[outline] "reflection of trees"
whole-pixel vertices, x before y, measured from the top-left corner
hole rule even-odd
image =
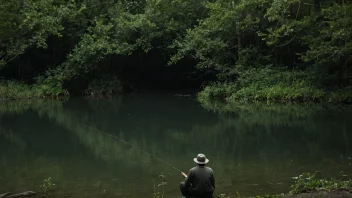
[[[204,152],[211,160],[211,165],[216,172],[221,189],[235,185],[239,186],[243,192],[249,191],[254,187],[246,184],[259,183],[262,188],[271,188],[267,182],[290,182],[289,178],[305,171],[326,170],[334,173],[346,168],[345,161],[337,160],[341,153],[345,157],[349,156],[349,134],[345,131],[351,131],[348,120],[350,113],[323,108],[319,106],[308,108],[304,106],[273,106],[247,105],[232,107],[232,112],[220,112],[216,114],[209,112],[205,112],[191,101],[180,102],[153,101],[147,98],[134,98],[126,100],[74,100],[62,103],[33,104],[26,108],[37,112],[43,118],[47,118],[78,137],[80,143],[98,158],[110,165],[118,167],[124,171],[138,171],[139,167],[144,167],[141,175],[156,174],[164,171],[173,172],[135,147],[131,148],[104,135],[90,130],[85,124],[94,126],[119,137],[138,147],[146,149],[155,155],[180,168],[186,170],[192,165],[192,159],[198,152]],[[180,177],[173,175],[169,183],[177,183]],[[21,105],[13,111],[20,112]],[[2,111],[0,106],[0,112],[11,112],[11,110]]]
[[[10,102],[0,102],[0,118],[5,114],[11,114],[22,113],[30,108],[33,104],[31,101],[24,101],[20,100],[22,101]]]
[[[73,112],[68,111],[63,109],[58,109],[58,110],[46,112],[41,111],[42,116],[46,116],[51,120],[73,133],[76,134],[80,142],[85,146],[97,157],[102,159],[106,162],[117,163],[127,163],[126,166],[130,163],[136,164],[140,164],[151,163],[150,156],[142,155],[140,154],[140,150],[133,148],[131,148],[122,143],[117,142],[113,139],[103,134],[93,130],[85,125],[86,121],[84,120],[90,119],[86,116],[77,115]],[[131,143],[138,146],[138,141],[132,141]]]
[[[175,104],[165,104],[165,106],[172,106],[167,114],[171,114],[170,119],[166,119],[159,115],[166,115],[163,108],[154,112],[148,110],[149,106],[140,100],[136,103],[120,100],[114,106],[114,100],[107,100],[105,104],[99,100],[73,100],[72,103],[64,103],[63,108],[59,105],[41,105],[35,104],[31,106],[41,115],[49,118],[77,135],[82,143],[88,147],[93,153],[106,161],[119,160],[128,158],[137,160],[136,163],[143,163],[143,159],[150,164],[150,157],[141,157],[140,150],[129,149],[125,145],[117,143],[110,138],[87,129],[86,124],[91,124],[125,139],[139,147],[147,149],[156,155],[177,161],[182,157],[193,157],[197,151],[204,150],[216,159],[224,159],[229,155],[236,157],[234,161],[247,160],[254,160],[248,158],[259,157],[265,153],[271,155],[275,154],[276,158],[294,157],[299,160],[301,154],[308,154],[317,159],[325,158],[317,155],[331,152],[330,157],[335,151],[331,149],[346,150],[347,144],[340,144],[348,136],[342,132],[347,129],[348,117],[334,120],[335,124],[324,120],[332,121],[328,114],[324,116],[324,108],[318,106],[311,108],[295,105],[289,106],[245,105],[232,107],[233,112],[220,114],[220,119],[215,122],[210,122],[206,125],[197,118],[205,118],[198,108],[192,112],[203,116],[187,116],[180,118],[181,112]],[[122,103],[130,103],[132,108],[123,109]],[[209,113],[206,119],[210,120],[211,116]],[[185,104],[191,106],[193,103]],[[187,121],[186,117],[192,119]],[[184,148],[189,148],[186,152]],[[217,115],[212,117],[216,119]]]
[[[150,163],[150,156],[141,155],[139,150],[128,149],[125,145],[117,143],[113,140],[101,134],[88,130],[83,124],[88,123],[99,123],[106,122],[108,127],[113,121],[118,124],[106,128],[106,132],[114,133],[118,136],[124,138],[131,143],[139,147],[149,150],[156,155],[165,158],[175,164],[179,164],[179,159],[191,159],[199,150],[207,153],[221,164],[230,155],[235,159],[225,164],[230,167],[239,163],[261,160],[266,161],[278,159],[281,163],[284,159],[297,160],[304,156],[320,160],[330,157],[335,157],[336,151],[346,150],[346,145],[340,144],[343,140],[343,130],[338,130],[346,127],[347,119],[335,120],[338,124],[324,121],[332,119],[324,116],[324,108],[317,106],[313,108],[307,108],[303,106],[292,106],[292,108],[285,106],[252,106],[248,105],[238,107],[234,113],[220,115],[221,119],[213,123],[206,125],[200,122],[182,120],[182,127],[177,127],[180,118],[167,119],[159,121],[160,117],[156,117],[145,115],[146,109],[139,114],[133,110],[127,112],[135,116],[130,120],[121,106],[108,106],[113,110],[107,111],[108,117],[94,113],[85,114],[85,109],[93,109],[90,107],[84,108],[80,111],[73,111],[65,108],[47,112],[46,115],[69,130],[77,134],[81,142],[89,148],[98,156],[107,161],[130,159],[132,163]],[[171,108],[169,114],[180,116],[177,108]],[[126,115],[115,118],[113,112],[120,112]],[[135,110],[142,109],[141,107],[132,103]],[[92,104],[96,108],[99,104]],[[139,128],[133,127],[140,124]]]
[[[226,121],[230,121],[237,131],[242,131],[256,133],[255,130],[257,130],[261,140],[264,138],[269,136],[273,141],[277,140],[281,137],[287,137],[291,132],[299,136],[305,141],[303,145],[308,145],[312,143],[312,148],[316,143],[320,144],[320,148],[324,148],[320,143],[329,144],[335,143],[341,140],[342,131],[348,126],[351,113],[349,113],[343,109],[345,107],[336,107],[316,105],[303,106],[301,105],[270,105],[258,104],[236,105],[233,104],[223,109],[216,105],[208,108],[218,112]],[[234,115],[238,119],[227,118],[223,115],[230,115]],[[330,132],[335,131],[335,133]]]
[[[14,133],[11,131],[5,129],[0,126],[0,137],[4,138],[10,142],[12,144],[16,145],[17,148],[22,149],[22,150],[26,148],[26,143],[22,138],[18,136]]]

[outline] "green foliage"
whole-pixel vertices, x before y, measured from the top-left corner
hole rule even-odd
[[[154,187],[153,196],[155,198],[164,198],[165,188],[166,190],[167,181],[164,175],[163,174],[162,172],[159,176],[158,181],[159,179],[159,184],[156,184],[156,182],[154,178],[153,181]]]
[[[328,180],[324,179],[317,179],[315,175],[316,174],[314,174],[305,173],[297,177],[295,182],[291,187],[290,194],[294,194],[305,193],[315,191],[322,191],[343,190],[349,190],[352,186],[352,181],[350,180],[344,180],[346,181],[333,179]]]
[[[187,56],[191,56],[199,61],[198,67],[202,69],[215,69],[218,74],[218,78],[221,83],[215,83],[200,93],[200,97],[204,96],[229,98],[233,100],[272,100],[295,101],[322,101],[328,99],[324,97],[328,87],[342,87],[351,85],[352,67],[351,44],[351,3],[322,2],[322,8],[310,2],[297,0],[279,1],[274,0],[246,1],[218,1],[206,4],[209,10],[209,16],[201,20],[198,26],[188,31],[183,40],[176,40],[174,46],[179,50],[171,59],[171,64]],[[285,61],[290,67],[282,69],[282,59],[290,59],[294,61]],[[270,63],[273,69],[269,72],[261,67]],[[291,69],[296,63],[300,68],[300,72]],[[330,99],[338,100],[335,93]],[[348,101],[348,96],[343,96],[343,101]]]
[[[45,84],[37,85],[39,84],[33,85],[27,85],[27,84],[15,81],[0,81],[0,99],[3,100],[27,99],[36,98],[55,98],[64,96],[68,96],[68,92],[59,87],[52,85],[53,86],[48,86]],[[46,81],[49,79],[45,79]]]
[[[317,88],[314,85],[309,79],[309,74],[301,72],[297,72],[277,71],[269,69],[254,69],[243,73],[238,81],[240,89],[235,93],[232,94],[229,99],[232,100],[239,100],[244,99],[248,100],[271,101],[316,101],[322,100],[324,96],[324,91]]]
[[[238,87],[234,84],[229,84],[215,83],[205,87],[199,94],[198,92],[198,97],[201,98],[222,99],[226,98],[228,97],[237,90],[238,90]]]
[[[215,198],[250,198],[248,197],[240,196],[239,194],[235,195],[219,194],[221,195],[216,195]],[[272,195],[256,196],[252,198],[280,198],[284,196],[283,194],[281,195]]]
[[[296,71],[296,72],[281,71],[268,68],[253,68],[242,72],[236,83],[220,84],[214,84],[206,87],[203,91],[198,94],[200,101],[210,98],[220,98],[225,99],[230,102],[247,101],[275,101],[279,102],[306,101],[325,101],[326,92],[315,86],[308,73]]]
[[[77,44],[67,57],[66,61],[57,67],[46,72],[45,78],[52,78],[46,85],[58,84],[62,86],[63,83],[79,76],[85,76],[95,71],[99,70],[100,62],[106,58],[116,55],[129,56],[136,52],[142,52],[146,53],[154,48],[160,49],[167,51],[168,47],[177,36],[188,28],[194,25],[197,20],[202,14],[204,9],[201,3],[205,0],[189,1],[182,1],[178,0],[166,1],[159,1],[151,0],[142,4],[138,4],[129,2],[113,4],[107,11],[106,15],[99,17],[95,17],[90,21],[94,24],[86,29],[86,33],[81,36]],[[47,83],[44,81],[39,81],[40,84]],[[144,9],[139,8],[144,5]],[[138,10],[135,6],[139,7]]]
[[[348,87],[340,89],[332,91],[328,97],[327,101],[333,101],[341,103],[343,102],[348,103],[352,103],[352,87]]]
[[[262,52],[258,47],[262,45],[259,39],[254,40],[253,43],[247,44],[253,37],[260,28],[260,23],[263,12],[269,5],[269,0],[261,0],[259,1],[239,1],[235,3],[235,1],[216,1],[211,3],[207,3],[206,6],[209,10],[209,17],[200,20],[199,25],[192,29],[188,30],[186,36],[181,40],[176,40],[173,46],[179,50],[171,59],[171,64],[187,56],[191,56],[198,60],[198,68],[205,69],[215,69],[218,73],[219,80],[229,80],[236,76],[240,67],[251,67],[251,65],[258,65],[259,61],[267,58],[267,54]]]
[[[304,36],[302,39],[309,44],[309,49],[306,54],[303,55],[303,59],[306,61],[315,61],[315,63],[322,63],[326,64],[333,63],[344,64],[348,57],[350,58],[352,47],[352,29],[351,25],[352,13],[352,5],[338,4],[334,4],[322,9],[318,16],[319,18],[315,20],[316,26],[311,31],[308,35]]]
[[[63,20],[74,16],[77,12],[72,11],[76,9],[76,5],[74,1],[67,1],[69,2],[50,0],[42,0],[38,1],[28,0],[23,1],[19,0],[10,1],[2,0],[0,2],[0,21],[1,19],[0,28],[0,66],[3,66],[25,52],[25,51],[31,47],[46,48],[47,46],[46,40],[50,35],[61,36],[60,32],[64,30],[64,28],[62,24]]]
[[[47,78],[41,77],[38,78],[38,83],[34,85],[33,86],[34,89],[38,91],[39,95],[43,97],[54,97],[69,96],[69,94],[67,90],[63,89],[63,81],[62,76],[60,79],[61,74],[60,76],[48,76]]]
[[[42,190],[44,195],[46,196],[48,195],[50,191],[52,191],[55,185],[53,182],[52,184],[51,177],[50,177],[46,179],[45,178],[42,185],[40,185],[40,187]]]
[[[323,100],[323,92],[333,89],[343,89],[352,85],[352,5],[350,1],[278,0],[192,0],[163,0],[123,1],[107,0],[103,2],[98,0],[88,1],[38,0],[12,1],[0,0],[0,66],[24,68],[28,66],[35,70],[33,78],[37,80],[37,87],[41,95],[54,96],[68,95],[65,85],[78,78],[86,78],[97,72],[117,71],[112,67],[124,68],[130,65],[106,63],[114,58],[117,63],[123,63],[126,57],[140,57],[153,52],[168,60],[170,65],[190,58],[197,61],[196,67],[202,71],[215,71],[218,79],[211,88],[206,88],[202,94],[218,97],[230,97],[236,100],[241,98],[247,100],[283,100],[288,101]],[[36,67],[36,61],[21,61],[24,55],[36,57],[41,63]],[[266,77],[263,73],[268,71],[262,68],[267,65],[271,65],[271,70]],[[345,93],[343,101],[348,101],[349,95]],[[337,101],[335,95],[327,98]],[[284,78],[282,83],[278,78]]]
[[[24,83],[9,81],[1,81],[0,84],[0,99],[10,99],[25,98],[29,98],[36,97],[37,95],[37,93],[33,91],[30,87],[30,86],[24,84]]]

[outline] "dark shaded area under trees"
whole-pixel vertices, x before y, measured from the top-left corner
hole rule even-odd
[[[325,101],[350,102],[352,97],[352,2],[348,0],[286,0],[152,0],[135,1],[121,0],[73,0],[69,1],[57,0],[16,0],[10,1],[0,0],[0,74],[2,79],[22,81],[31,86],[35,96],[57,96],[71,94],[103,95],[143,89],[169,89],[204,88],[198,96],[202,99],[222,98],[229,101],[248,100],[298,101]],[[6,88],[0,91],[0,97],[6,97]]]

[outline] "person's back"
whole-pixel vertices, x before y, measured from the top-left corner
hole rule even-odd
[[[191,169],[190,170],[188,176],[183,173],[182,173],[186,178],[185,182],[181,182],[180,186],[181,190],[183,196],[188,198],[191,197],[199,197],[204,198],[213,197],[213,193],[215,189],[215,179],[213,171],[211,168],[205,166],[205,164],[210,161],[202,154],[199,154],[194,160],[198,165],[198,166]]]

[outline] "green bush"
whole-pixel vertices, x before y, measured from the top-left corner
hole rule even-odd
[[[0,98],[3,99],[9,99],[21,97],[21,98],[30,97],[31,93],[29,93],[29,87],[24,84],[20,83],[16,83],[11,81],[3,81],[1,82],[0,83]]]
[[[46,78],[42,77],[39,77],[37,80],[37,84],[33,85],[33,89],[34,89],[38,92],[41,97],[56,97],[69,96],[69,92],[67,90],[63,89],[63,85],[62,87],[63,82],[52,76],[50,76]]]
[[[352,103],[352,87],[347,87],[345,88],[339,89],[331,92],[328,97],[327,100],[331,102],[348,103]]]
[[[236,91],[237,89],[235,84],[227,84],[215,83],[205,87],[202,92],[201,91],[198,95],[199,98],[207,99],[205,98],[217,99],[221,99],[229,97],[231,94],[232,93]]]
[[[5,100],[21,99],[40,98],[67,96],[68,96],[68,92],[64,90],[60,87],[51,86],[47,84],[42,84],[28,85],[24,83],[15,81],[1,81],[0,84],[0,99]]]
[[[315,85],[314,81],[307,72],[295,71],[284,71],[268,68],[256,68],[239,72],[239,78],[234,83],[215,83],[205,87],[198,95],[198,100],[203,101],[209,99],[223,99],[228,102],[251,101],[282,102],[323,102],[346,103],[352,102],[352,87],[342,89],[334,91],[327,91]]]
[[[1,81],[0,84],[0,99],[25,99],[38,97],[41,95],[40,94],[35,88],[34,90],[31,86],[24,84],[26,83],[11,81]]]

